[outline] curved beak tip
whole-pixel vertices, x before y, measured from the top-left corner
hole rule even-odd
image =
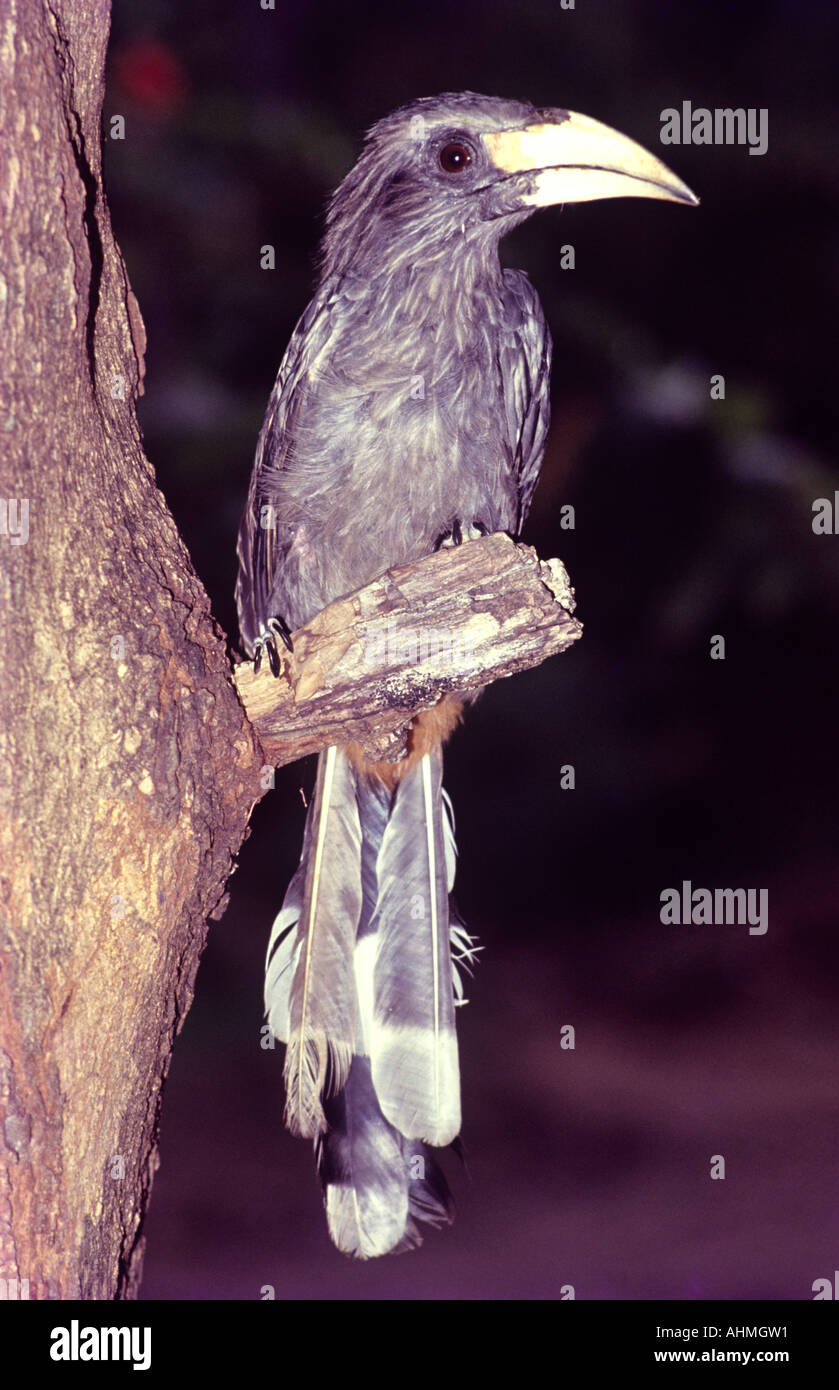
[[[689,206],[699,206],[699,198],[657,157],[621,133],[579,113],[569,111],[563,120],[537,123],[520,129],[488,133],[483,138],[492,162],[503,175],[534,172],[533,187],[524,202],[537,206],[627,196],[646,197],[679,202]]]

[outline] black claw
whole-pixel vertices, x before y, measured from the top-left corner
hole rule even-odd
[[[289,652],[293,652],[293,647],[290,630],[284,619],[278,616],[275,616],[268,619],[267,627],[275,634],[280,637]]]
[[[281,670],[281,662],[275,637],[280,637],[290,653],[293,649],[289,630],[282,617],[271,617],[267,621],[262,631],[262,635],[255,640],[253,650],[253,658],[254,674],[258,674],[262,663],[263,655],[267,654],[270,670],[275,678],[279,677]]]
[[[451,540],[456,547],[462,543],[462,532],[459,520],[455,519],[450,530],[440,533],[435,542],[433,548],[435,552],[439,550],[447,540]]]

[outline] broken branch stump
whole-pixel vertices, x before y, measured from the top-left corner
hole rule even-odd
[[[260,740],[268,762],[278,767],[337,742],[359,741],[370,759],[396,761],[403,755],[411,718],[447,693],[468,692],[531,667],[564,650],[581,636],[583,626],[574,616],[573,590],[561,560],[540,561],[533,548],[515,543],[502,532],[439,551],[416,562],[389,570],[363,589],[331,603],[293,636],[293,654],[280,647],[283,671],[275,679],[266,660],[256,676],[251,662],[235,666],[234,677],[239,696]]]

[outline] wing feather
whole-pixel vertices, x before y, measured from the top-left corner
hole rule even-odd
[[[504,289],[502,297],[505,311],[500,333],[499,359],[509,440],[512,448],[519,504],[515,534],[520,534],[529,509],[542,465],[550,419],[550,375],[552,348],[550,333],[536,292],[523,272],[507,268],[503,273]]]

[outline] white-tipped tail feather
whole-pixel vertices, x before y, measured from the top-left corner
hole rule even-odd
[[[439,750],[425,755],[398,784],[378,859],[378,895],[374,923],[377,939],[374,979],[374,1010],[370,1041],[373,1083],[384,1115],[406,1137],[422,1139],[437,1146],[451,1143],[460,1129],[460,1088],[449,933],[448,884],[441,792],[442,756]]]
[[[295,967],[290,987],[288,1014],[289,1033],[285,1064],[286,1099],[285,1120],[291,1132],[312,1138],[327,1126],[322,1107],[323,1094],[335,1094],[346,1082],[354,1050],[357,1016],[353,963],[356,935],[361,909],[361,833],[352,766],[334,746],[320,756],[298,930]]]
[[[265,1003],[271,1032],[286,1042],[286,1122],[293,1132],[314,1137],[330,1235],[340,1250],[363,1259],[420,1245],[422,1226],[452,1221],[453,1205],[445,1177],[421,1141],[440,1146],[454,1141],[460,1126],[459,1072],[454,1008],[465,1000],[456,962],[469,969],[478,949],[449,903],[456,853],[451,805],[441,787],[442,757],[439,750],[425,755],[392,788],[357,771],[342,751],[332,748],[320,756],[317,784],[308,814],[301,860],[273,926],[266,963]]]
[[[414,1248],[423,1242],[418,1222],[438,1226],[453,1219],[453,1205],[446,1180],[423,1145],[407,1140],[385,1120],[377,1101],[367,1057],[355,1057],[348,1082],[341,1094],[325,1104],[329,1127],[317,1144],[318,1170],[323,1184],[328,1226],[333,1241],[340,1250],[363,1259]]]

